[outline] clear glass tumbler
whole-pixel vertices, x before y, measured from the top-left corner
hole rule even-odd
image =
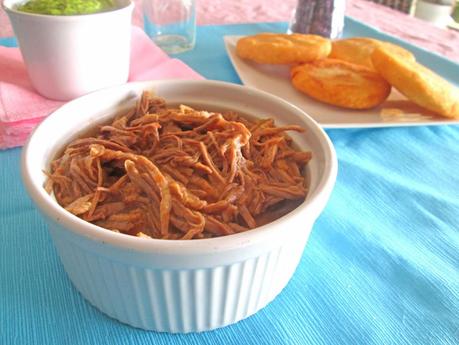
[[[165,51],[172,54],[183,52],[191,49],[195,46],[196,32],[196,0],[143,0],[144,30],[156,44]]]

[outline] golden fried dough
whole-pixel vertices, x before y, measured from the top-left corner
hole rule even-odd
[[[284,34],[262,33],[256,35],[244,37],[238,40],[236,50],[239,57],[252,60],[258,63],[269,64],[289,64],[307,62],[327,57],[331,50],[331,41],[318,35],[294,34]]]
[[[377,71],[393,86],[410,100],[419,105],[425,108],[435,112],[445,117],[455,118],[459,118],[459,89],[455,87],[429,69],[414,61],[403,59],[384,47],[379,47],[372,53],[372,62]]]
[[[373,69],[374,68],[372,63],[371,56],[374,50],[381,45],[385,46],[395,54],[399,55],[400,57],[411,61],[415,61],[415,57],[412,53],[405,49],[392,43],[380,41],[375,39],[364,37],[357,37],[353,38],[345,39],[334,41],[332,44],[332,50],[329,57],[365,66]]]
[[[291,72],[292,82],[294,87],[312,97],[323,102],[342,107],[354,109],[366,109],[374,107],[383,102],[389,96],[391,87],[378,73],[367,67],[350,63],[345,61],[327,58],[296,66],[292,68]]]

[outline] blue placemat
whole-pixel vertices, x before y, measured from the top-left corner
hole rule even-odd
[[[337,184],[326,209],[317,222],[296,273],[284,291],[267,307],[255,315],[232,326],[203,334],[173,335],[141,331],[111,320],[89,305],[72,286],[61,266],[43,221],[26,195],[21,183],[19,169],[20,149],[0,152],[0,344],[182,344],[459,344],[459,126],[426,127],[344,130],[327,130],[336,147],[340,165]],[[198,43],[196,49],[179,57],[207,78],[239,82],[224,49],[222,36],[253,33],[260,31],[285,31],[286,24],[259,24],[255,25],[207,26],[198,28]]]

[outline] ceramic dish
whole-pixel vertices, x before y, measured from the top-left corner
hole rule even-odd
[[[337,171],[337,160],[330,140],[318,124],[298,108],[270,94],[238,85],[212,81],[155,81],[128,84],[96,92],[82,97],[63,106],[42,122],[33,133],[23,151],[22,164],[23,181],[29,194],[47,221],[53,240],[65,269],[74,285],[89,302],[108,315],[127,324],[149,330],[173,332],[192,332],[208,330],[234,323],[251,315],[267,305],[285,286],[296,269],[313,224],[325,206],[334,185]],[[246,232],[212,239],[176,241],[140,238],[110,231],[84,221],[63,209],[42,187],[46,179],[43,171],[48,169],[50,162],[66,143],[78,136],[81,131],[107,121],[114,114],[132,107],[142,90],[150,90],[174,104],[181,103],[211,110],[230,110],[258,117],[274,117],[278,125],[297,124],[307,129],[305,133],[292,133],[291,137],[299,147],[313,151],[313,157],[306,170],[306,178],[311,182],[306,200],[295,210],[269,224]]]
[[[125,83],[128,79],[129,69],[131,30],[131,20],[134,3],[130,0],[116,0],[114,9],[108,11],[81,15],[46,15],[18,11],[15,6],[25,2],[22,0],[5,0],[2,6],[8,15],[15,33],[31,81],[35,89],[44,97],[56,100],[67,101],[92,91],[106,87]]]
[[[237,40],[243,36],[225,36],[224,39],[227,52],[236,71],[244,84],[280,97],[305,111],[324,128],[346,128],[369,127],[413,126],[428,125],[458,124],[459,120],[449,119],[440,117],[427,110],[421,108],[408,100],[393,88],[389,98],[381,105],[372,109],[359,111],[335,107],[317,101],[299,92],[290,83],[290,70],[289,66],[261,65],[245,60],[238,57],[235,49]]]

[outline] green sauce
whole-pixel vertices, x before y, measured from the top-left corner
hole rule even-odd
[[[30,0],[25,3],[16,7],[16,10],[31,13],[51,15],[75,15],[90,14],[110,10],[116,8],[116,5],[113,0]]]

